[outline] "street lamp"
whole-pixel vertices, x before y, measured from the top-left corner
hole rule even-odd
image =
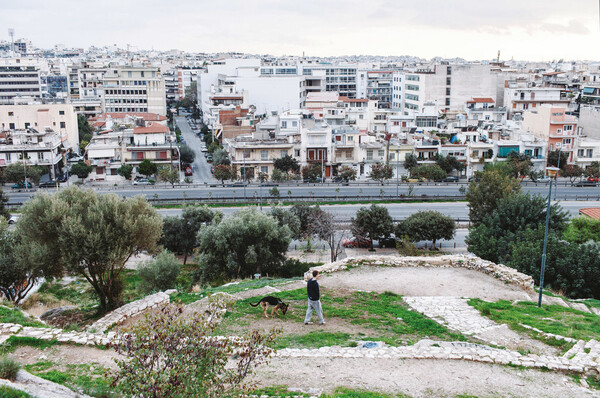
[[[559,168],[555,167],[547,167],[546,169],[550,178],[549,191],[547,205],[546,216],[545,229],[543,251],[542,255],[541,272],[540,277],[539,290],[538,307],[541,307],[543,290],[545,265],[546,260],[547,240],[549,221],[550,211],[550,207],[552,192],[552,181],[558,172]]]
[[[396,195],[398,199],[399,195],[399,148],[397,148],[396,151],[396,175],[397,189],[397,193]]]
[[[246,191],[246,158],[245,143],[242,144],[243,152],[243,175],[244,195],[244,200],[245,204],[247,202]]]

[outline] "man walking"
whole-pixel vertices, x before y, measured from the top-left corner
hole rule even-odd
[[[320,292],[319,285],[317,281],[319,272],[315,270],[312,273],[313,277],[309,280],[307,284],[308,302],[308,306],[306,316],[304,322],[305,325],[312,324],[310,320],[312,316],[313,308],[318,318],[319,325],[325,324],[323,317],[322,309],[320,301]]]

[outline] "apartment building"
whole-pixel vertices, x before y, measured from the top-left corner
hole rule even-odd
[[[581,105],[579,115],[579,125],[581,132],[582,136],[592,139],[600,139],[600,106],[586,105]]]
[[[393,100],[393,81],[394,71],[390,70],[371,70],[366,72],[367,76],[367,81],[366,98],[377,101],[379,109],[391,109]]]
[[[7,60],[0,60],[0,104],[14,104],[19,98],[28,99],[37,99],[41,98],[41,84],[40,71],[38,66],[19,60]]]
[[[27,165],[36,165],[46,168],[51,178],[54,178],[59,171],[58,164],[62,159],[62,155],[60,149],[62,143],[60,135],[50,128],[37,129],[31,128],[24,129],[13,129],[0,132],[0,167],[5,167],[11,164],[24,162]]]
[[[192,85],[192,83],[197,81],[197,74],[201,72],[202,68],[183,68],[181,67],[177,69],[177,95],[176,99],[181,101],[184,97],[186,92]]]
[[[474,97],[483,97],[501,101],[504,79],[502,73],[498,72],[489,65],[481,64],[454,64],[436,65],[430,67],[418,68],[411,72],[395,73],[392,80],[392,97],[402,110],[422,110],[424,103],[434,103],[439,110],[451,110],[462,109],[467,101]]]
[[[574,159],[573,153],[577,143],[579,135],[577,117],[566,114],[566,108],[549,105],[544,105],[537,107],[536,111],[528,111],[523,114],[523,129],[531,133],[540,140],[548,142],[548,151],[559,150],[569,153],[568,161],[573,163]]]
[[[147,159],[160,166],[176,166],[179,159],[177,146],[173,143],[175,138],[166,126],[158,122],[146,122],[145,125],[132,128],[121,128],[115,131],[109,130],[103,130],[94,135],[86,150],[87,157],[93,170],[89,177],[90,180],[99,180],[114,181],[122,179],[118,174],[118,168],[123,164],[129,164],[135,167],[133,172],[137,173],[137,167],[143,160]]]
[[[501,124],[505,123],[507,115],[507,107],[496,107],[495,102],[493,98],[473,98],[467,102],[465,107],[467,118],[467,124],[478,125],[491,124],[489,123]]]
[[[162,115],[166,115],[166,99],[165,82],[158,68],[150,67],[110,67],[105,72],[103,77],[104,103],[103,102],[104,112],[143,112],[156,113]]]
[[[258,172],[271,176],[274,169],[274,160],[288,155],[293,156],[294,143],[290,140],[286,138],[259,138],[252,136],[239,136],[234,139],[227,139],[226,142],[232,165],[235,165],[240,172],[245,168],[251,170],[251,175],[258,176]]]
[[[600,162],[600,140],[594,139],[586,139],[588,138],[579,140],[576,145],[575,156],[574,160],[576,164],[584,169],[590,166],[594,162]]]
[[[0,126],[2,130],[25,130],[32,128],[38,131],[43,131],[50,130],[59,137],[64,148],[71,148],[78,152],[79,141],[77,117],[73,105],[56,103],[58,104],[39,104],[17,105],[0,105]]]
[[[507,109],[507,115],[508,119],[515,119],[521,120],[525,112],[534,110],[543,105],[549,105],[557,107],[568,108],[571,102],[565,90],[559,88],[549,87],[541,87],[535,86],[531,83],[523,82],[511,82],[507,81],[504,91],[504,105]]]

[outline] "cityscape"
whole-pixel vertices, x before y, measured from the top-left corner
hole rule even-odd
[[[0,397],[308,397],[339,398],[446,397],[599,397],[600,393],[600,57],[593,44],[599,39],[600,5],[586,1],[568,8],[555,2],[519,4],[511,0],[488,5],[467,1],[451,5],[433,0],[411,5],[376,1],[368,5],[349,0],[300,5],[266,1],[262,5],[183,2],[176,6],[109,1],[100,10],[63,0],[24,5],[1,2],[0,74]]]

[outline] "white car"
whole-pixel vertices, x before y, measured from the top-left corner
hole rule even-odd
[[[8,221],[9,224],[13,224],[17,222],[20,216],[20,215],[15,214],[11,214],[11,215]]]
[[[68,159],[69,164],[70,163],[76,163],[84,161],[84,158],[81,156],[74,156]]]

